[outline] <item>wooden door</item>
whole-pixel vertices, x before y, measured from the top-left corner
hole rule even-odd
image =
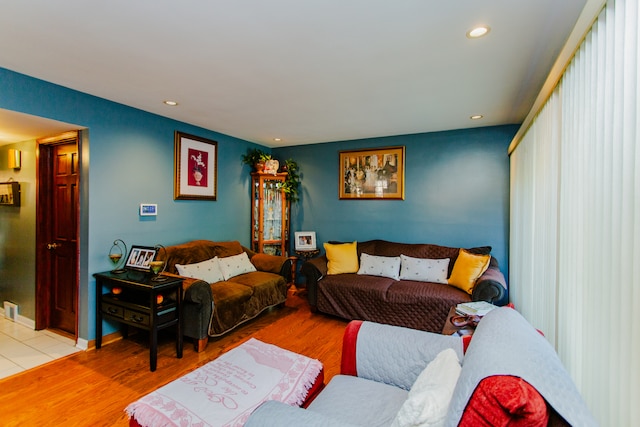
[[[37,294],[37,308],[36,325],[37,329],[54,328],[77,336],[77,315],[79,272],[78,255],[78,240],[79,204],[78,187],[79,182],[78,141],[76,132],[72,139],[64,138],[52,144],[39,144],[39,178],[37,244],[38,249]]]

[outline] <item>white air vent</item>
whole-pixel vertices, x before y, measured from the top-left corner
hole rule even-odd
[[[18,315],[18,305],[14,303],[8,301],[4,301],[4,304],[5,318],[9,319],[13,321],[17,321]]]

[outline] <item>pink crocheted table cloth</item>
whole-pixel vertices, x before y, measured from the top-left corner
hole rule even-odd
[[[205,365],[141,398],[127,407],[126,411],[137,424],[144,427],[175,426],[242,426],[253,410],[266,400],[276,400],[295,406],[301,406],[323,367],[321,362],[252,338],[246,342]]]

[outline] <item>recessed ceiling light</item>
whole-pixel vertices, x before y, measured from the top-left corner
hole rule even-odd
[[[165,102],[163,103],[169,106],[176,106],[179,104],[176,101],[166,100],[162,102]]]
[[[469,119],[474,120],[478,120],[483,118],[483,115],[473,115],[469,117],[471,118]]]
[[[276,138],[278,137],[272,139],[276,142],[279,142],[283,140],[280,138]]]
[[[484,36],[490,32],[490,27],[488,26],[480,26],[469,30],[465,35],[469,38],[478,38]]]

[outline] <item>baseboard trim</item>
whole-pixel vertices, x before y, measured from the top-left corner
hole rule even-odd
[[[123,334],[119,331],[117,331],[103,336],[101,345],[103,346],[123,339]],[[85,344],[85,350],[95,350],[96,348],[95,343],[95,339],[91,340],[83,340]]]
[[[4,313],[3,316],[6,319],[22,325],[31,329],[31,330],[35,330],[35,321],[24,316],[19,314],[15,320],[9,317],[4,316]]]
[[[76,342],[76,343],[75,347],[81,350],[85,351],[89,349],[89,341],[81,338],[78,338]]]

